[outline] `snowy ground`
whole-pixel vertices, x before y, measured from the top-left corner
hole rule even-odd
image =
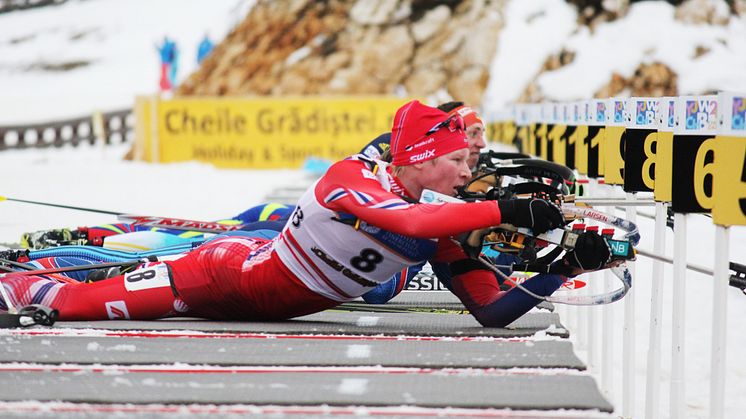
[[[9,151],[0,153],[0,179],[8,180],[0,189],[1,196],[149,215],[161,215],[208,220],[231,215],[260,202],[274,189],[308,182],[307,175],[299,171],[254,171],[224,170],[197,163],[154,165],[120,161],[124,147],[104,149],[89,147],[81,149]],[[690,271],[687,276],[686,357],[687,417],[704,418],[708,416],[711,321],[712,317],[711,278]],[[0,243],[18,242],[20,233],[38,229],[115,222],[115,217],[63,209],[57,209],[5,201],[0,203]],[[746,317],[746,296],[731,287],[728,293],[728,330],[726,400],[727,418],[737,418],[746,407],[746,367],[739,357],[746,340],[738,321]],[[633,289],[635,294],[637,417],[643,417],[651,283],[651,261],[640,256]],[[709,218],[693,215],[689,224],[689,262],[712,267],[714,230]],[[671,309],[671,266],[666,268],[664,300],[661,411],[667,418],[670,371]],[[618,410],[621,406],[621,373],[623,306],[623,302],[611,306],[614,313],[614,329],[602,332],[614,335],[614,385],[610,396]],[[584,330],[579,324],[580,316],[601,316],[601,308],[578,308],[561,312],[577,344],[585,341],[580,336]],[[731,240],[731,261],[746,262],[746,228],[734,228]],[[641,248],[652,249],[652,221],[639,216],[638,223],[643,233]],[[668,230],[667,254],[672,255],[672,233]],[[579,354],[588,358],[583,346],[579,345]]]
[[[168,165],[154,165],[120,160],[129,145],[105,148],[95,147],[21,151],[13,150],[0,153],[0,179],[4,179],[0,188],[0,196],[47,202],[143,215],[159,215],[190,219],[209,220],[232,216],[251,206],[264,202],[264,197],[279,185],[295,185],[306,181],[306,174],[295,170],[255,171],[235,170],[218,170],[208,165],[197,163],[184,163]],[[113,216],[62,209],[56,209],[4,201],[0,205],[0,243],[19,243],[20,232],[64,226],[72,226],[115,222]]]

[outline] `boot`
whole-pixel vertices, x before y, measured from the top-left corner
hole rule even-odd
[[[88,244],[87,236],[86,232],[78,229],[74,230],[66,229],[52,229],[26,233],[21,236],[21,247],[34,250],[37,250],[65,245],[84,245]]]

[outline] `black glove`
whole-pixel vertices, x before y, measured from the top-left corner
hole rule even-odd
[[[517,227],[524,227],[529,228],[536,234],[540,234],[552,229],[564,226],[565,222],[561,209],[553,203],[540,199],[513,199],[509,200],[497,200],[501,213],[501,222],[511,224]]]
[[[585,270],[596,270],[601,268],[609,262],[611,254],[609,247],[605,240],[601,236],[594,232],[584,232],[577,239],[574,250],[567,253],[563,259],[570,265]]]
[[[477,259],[481,253],[482,250],[484,237],[490,232],[490,228],[486,228],[484,229],[474,230],[464,234],[459,237],[458,240],[461,247],[469,258]]]

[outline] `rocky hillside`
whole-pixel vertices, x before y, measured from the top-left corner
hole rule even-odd
[[[225,95],[398,94],[428,98],[438,101],[456,99],[479,105],[490,76],[490,68],[504,19],[505,0],[356,0],[259,0],[247,17],[179,88],[177,95]],[[677,95],[677,73],[663,63],[641,63],[632,77],[613,74],[607,85],[595,93],[596,98],[619,94],[648,95]],[[724,26],[731,15],[746,12],[746,0],[672,0],[678,21]],[[631,0],[604,1],[598,0],[567,0],[578,9],[578,25],[593,29],[598,24],[624,17]],[[572,62],[575,52],[563,50],[550,56],[534,80],[544,73],[553,71]],[[538,101],[546,99],[534,82],[529,82],[519,101]]]
[[[203,64],[200,70],[190,76],[177,93],[185,95],[267,95],[346,94],[389,94],[397,92],[420,97],[453,98],[479,104],[488,80],[490,67],[502,21],[503,0],[393,0],[369,1],[259,0],[243,23],[238,26]]]

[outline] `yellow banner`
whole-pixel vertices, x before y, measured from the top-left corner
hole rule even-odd
[[[190,98],[166,100],[137,101],[143,109],[137,111],[139,127],[136,132],[144,136],[136,142],[143,150],[139,154],[152,161],[171,162],[194,160],[209,162],[219,167],[232,168],[298,168],[310,155],[335,161],[360,151],[363,146],[381,134],[390,131],[394,113],[407,100],[388,97],[315,97],[311,98]]]

